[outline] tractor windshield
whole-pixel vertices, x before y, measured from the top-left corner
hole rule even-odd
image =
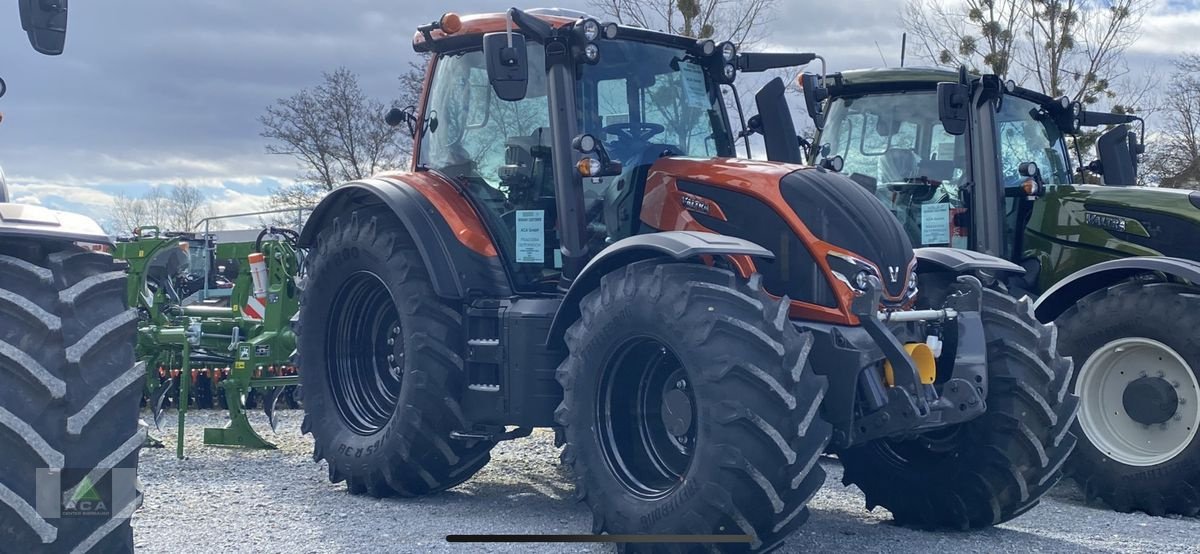
[[[841,156],[845,162],[843,172],[875,194],[902,222],[914,244],[922,246],[946,245],[967,247],[966,228],[954,223],[964,207],[958,186],[964,181],[967,164],[964,137],[947,134],[939,121],[936,94],[932,91],[902,93],[837,98],[831,104],[821,141],[821,151],[825,157]]]
[[[677,155],[704,157],[732,155],[732,147],[721,99],[716,86],[708,77],[703,67],[682,49],[650,43],[627,41],[600,41],[600,63],[583,66],[577,92],[581,117],[581,130],[602,139],[614,160],[639,162],[639,156],[649,148],[658,153],[671,149]]]

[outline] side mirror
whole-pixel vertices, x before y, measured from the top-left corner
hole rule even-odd
[[[528,73],[528,65],[526,41],[523,35],[505,32],[486,33],[483,38],[484,54],[487,61],[487,70],[489,81],[494,91],[499,98],[506,101],[519,101],[527,95]]]
[[[968,114],[969,92],[969,86],[960,83],[945,82],[937,84],[938,108],[939,119],[946,133],[959,136],[966,132]]]
[[[757,124],[761,130],[768,160],[772,161],[798,164],[803,162],[795,128],[792,120],[792,116],[785,97],[785,87],[781,78],[776,77],[763,86],[755,95],[759,119]],[[751,121],[750,126],[754,129],[755,123]]]
[[[394,107],[389,110],[385,115],[385,123],[390,126],[395,127],[402,123],[406,124],[410,135],[415,137],[416,133],[415,125],[416,119],[414,106],[409,106],[402,109]]]
[[[829,96],[829,90],[824,85],[821,79],[818,75],[810,73],[803,73],[799,79],[800,85],[803,90],[808,113],[813,122],[815,127],[819,130],[823,129],[825,123],[826,117],[823,111],[823,103]]]
[[[1136,136],[1127,125],[1118,125],[1101,135],[1097,142],[1097,148],[1100,159],[1099,168],[1105,185],[1132,185],[1136,183],[1137,160],[1136,154],[1140,149]]]
[[[64,50],[67,21],[67,8],[68,0],[20,0],[20,15],[23,29],[27,32],[28,38],[32,46],[37,52],[48,55],[60,55]]]

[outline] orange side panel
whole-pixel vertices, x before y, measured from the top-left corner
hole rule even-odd
[[[487,229],[469,203],[451,183],[434,173],[426,172],[385,172],[375,177],[401,181],[411,186],[427,198],[454,232],[457,239],[470,250],[487,257],[495,257],[499,254]]]
[[[858,325],[858,320],[849,310],[856,293],[848,286],[833,277],[826,257],[831,251],[861,257],[817,238],[784,200],[779,187],[780,179],[803,166],[736,159],[721,159],[703,160],[679,158],[664,158],[655,163],[649,172],[641,216],[643,222],[657,229],[666,230],[688,230],[713,232],[698,222],[692,214],[695,199],[708,204],[710,216],[716,217],[713,207],[720,213],[720,218],[725,220],[725,214],[715,202],[679,190],[675,180],[683,176],[690,181],[751,196],[764,203],[783,218],[793,232],[797,234],[830,282],[839,300],[839,306],[835,308],[793,301],[789,312],[794,317],[837,324]],[[753,271],[753,262],[749,257],[737,256],[730,259],[744,277]],[[901,299],[884,296],[895,302]],[[909,266],[908,271],[914,270],[916,266]]]

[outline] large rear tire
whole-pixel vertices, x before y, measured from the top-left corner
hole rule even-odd
[[[136,478],[138,454],[146,433],[139,424],[139,400],[145,376],[142,365],[133,363],[137,313],[125,305],[125,270],[108,255],[89,251],[70,244],[40,245],[9,239],[0,248],[0,459],[0,550],[15,552],[132,552],[134,542],[129,518],[142,501]],[[50,492],[46,485],[60,489],[57,516],[39,510],[36,494]]]
[[[317,248],[308,258],[309,266],[296,325],[298,366],[304,393],[302,432],[314,435],[314,461],[326,460],[331,482],[346,481],[351,494],[421,496],[447,489],[468,479],[488,462],[492,442],[454,440],[450,433],[466,426],[458,396],[465,390],[463,361],[459,353],[464,342],[461,314],[436,296],[419,253],[399,220],[385,210],[371,210],[337,218],[319,234]]]
[[[1082,398],[1076,432],[1083,440],[1068,466],[1068,474],[1080,484],[1089,499],[1098,498],[1121,513],[1138,510],[1154,515],[1179,514],[1193,516],[1200,512],[1200,366],[1200,289],[1179,284],[1127,282],[1089,294],[1059,317],[1062,350],[1074,357],[1079,369],[1074,391]]]
[[[987,343],[988,391],[986,413],[965,423],[904,440],[879,439],[838,453],[844,467],[844,484],[854,484],[864,492],[868,510],[881,506],[891,511],[898,524],[927,529],[973,529],[996,525],[1025,513],[1062,477],[1062,467],[1077,440],[1069,432],[1079,400],[1067,391],[1072,371],[1071,360],[1057,354],[1054,327],[1037,322],[1027,297],[1017,300],[1001,292],[985,289],[982,315]]]
[[[567,439],[562,459],[572,470],[578,497],[591,507],[595,533],[626,534],[749,534],[751,543],[718,545],[723,550],[769,550],[808,518],[807,503],[823,483],[825,474],[817,462],[832,432],[818,411],[828,383],[810,369],[807,358],[813,336],[799,332],[787,316],[788,302],[765,294],[758,275],[747,282],[728,271],[702,265],[651,261],[637,262],[603,277],[599,289],[588,294],[581,303],[582,316],[565,334],[570,353],[557,372],[565,397],[556,414]],[[677,545],[677,551],[715,547],[715,545]],[[629,543],[626,550],[642,551],[655,545]]]

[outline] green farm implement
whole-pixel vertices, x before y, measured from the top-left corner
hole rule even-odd
[[[198,407],[225,406],[231,415],[227,427],[204,429],[204,443],[210,445],[275,448],[251,427],[245,411],[256,395],[273,429],[276,425],[275,404],[286,391],[289,401],[296,402],[298,377],[288,359],[296,345],[289,321],[298,309],[297,280],[302,262],[302,253],[296,246],[296,232],[272,227],[262,230],[253,241],[219,242],[211,234],[164,233],[153,227],[141,228],[131,239],[117,242],[114,256],[129,263],[130,282],[127,292],[130,304],[138,307],[141,316],[137,352],[147,369],[147,398],[157,424],[166,406],[175,401],[179,417],[177,453],[182,458],[185,421],[189,403]]]

